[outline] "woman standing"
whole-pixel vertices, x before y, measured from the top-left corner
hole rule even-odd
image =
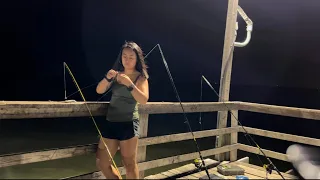
[[[101,138],[98,146],[96,163],[99,170],[101,170],[105,177],[111,179],[120,178],[120,176],[115,169],[102,141],[103,140],[106,144],[112,156],[116,154],[119,146],[123,164],[126,170],[126,177],[129,179],[135,179],[139,178],[139,171],[136,162],[139,133],[139,119],[138,104],[146,104],[149,98],[148,75],[146,66],[141,48],[135,42],[126,42],[122,47],[119,57],[113,69],[109,70],[105,77],[100,81],[96,89],[97,94],[104,94],[110,87],[112,91],[112,95],[108,109],[106,120],[106,124],[101,129],[102,138]]]

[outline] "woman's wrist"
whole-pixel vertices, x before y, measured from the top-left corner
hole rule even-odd
[[[131,83],[128,87],[127,85],[127,89],[130,91],[131,91],[135,88],[135,84],[133,83]]]
[[[115,78],[109,78],[106,76],[103,78],[105,79],[109,82],[110,82]]]

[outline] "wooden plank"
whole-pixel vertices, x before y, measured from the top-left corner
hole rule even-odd
[[[263,168],[262,167],[250,164],[238,162],[232,162],[232,164],[236,165],[244,169],[245,169],[246,172],[254,175],[257,176],[264,178],[266,178],[266,170]],[[282,179],[280,175],[275,171],[271,171],[273,172],[270,174],[268,174],[268,178],[273,179]],[[292,175],[281,172],[281,173],[285,179],[297,179],[297,177]]]
[[[221,102],[183,102],[182,104],[185,112],[187,113],[202,112],[212,112],[231,109],[237,109],[239,102],[225,102],[225,104]],[[177,113],[183,113],[180,103],[170,102],[160,102],[158,103],[148,103],[145,105],[138,106],[142,113],[152,114],[156,114]]]
[[[262,167],[255,165],[242,162],[236,161],[237,162],[233,162],[233,164],[238,165],[246,166],[252,168],[265,172],[265,169]],[[281,172],[283,176],[287,179],[296,179],[297,177],[288,173],[284,172],[286,173]],[[278,175],[279,174],[275,171],[272,171],[273,176],[274,175]]]
[[[266,174],[265,170],[261,167],[244,163],[238,162],[228,162],[226,161],[220,164],[232,164],[237,165],[245,170],[245,171],[244,175],[248,177],[250,179],[264,179],[266,178]],[[236,179],[236,176],[224,176],[218,172],[216,167],[214,168],[209,169],[209,174],[214,174],[224,179]],[[207,175],[205,171],[200,171],[202,172],[196,173],[185,177],[177,178],[180,179],[199,179],[199,178]],[[274,174],[274,172],[271,176],[269,173],[268,178],[271,179],[281,179],[281,178],[278,174]],[[284,177],[290,179],[296,179],[296,177],[283,173]]]
[[[168,135],[153,137],[143,138],[145,139],[140,140],[139,145],[148,145],[159,144],[163,143],[179,141],[193,139],[192,135],[189,131],[188,133],[183,133]],[[240,128],[238,127],[228,127],[230,128],[225,128],[219,129],[209,130],[193,132],[195,137],[195,138],[199,138],[215,136],[221,134],[227,134],[231,133],[238,132]]]
[[[320,147],[320,139],[306,137],[294,135],[289,134],[270,131],[259,129],[248,127],[244,127],[247,131],[248,133],[261,136],[266,137],[283,140],[299,143],[311,145]],[[243,128],[239,129],[240,132],[244,132]]]
[[[53,149],[41,151],[25,153],[13,154],[9,154],[0,156],[0,167],[5,167],[14,165],[31,163],[44,161],[64,158],[87,154],[96,152],[97,147],[97,143],[93,144],[72,147],[57,149]],[[180,133],[178,134],[166,135],[162,136],[145,138],[140,138],[138,144],[139,148],[145,146],[164,143],[179,141],[193,139],[192,135],[189,133]],[[211,130],[201,131],[194,132],[195,137],[198,138],[208,137],[227,133],[237,132],[240,128],[234,127],[232,128],[227,128]],[[140,133],[146,133],[147,124],[141,125],[141,131],[144,129],[145,132]],[[139,152],[143,152],[144,150],[139,149]],[[45,158],[44,154],[47,154],[47,158]],[[139,162],[144,161],[143,159]]]
[[[86,102],[50,101],[0,101],[0,119],[11,119],[34,118],[43,118],[66,117],[84,117],[89,116],[86,103],[94,116],[104,116],[109,103],[110,102]],[[231,110],[237,110],[237,109],[246,111],[270,114],[293,117],[309,119],[320,120],[320,110],[302,108],[279,106],[245,102],[227,101],[229,102],[201,102],[197,103],[191,102],[184,102],[182,103],[186,113],[201,112],[209,112]],[[179,103],[171,102],[150,102],[145,105],[139,105],[139,111],[143,114],[153,114],[176,113],[183,113]]]
[[[197,158],[199,157],[198,152],[193,152],[195,153],[191,153],[174,156],[155,160],[139,163],[138,164],[139,170],[141,171],[164,166],[177,163],[183,162]],[[222,153],[233,150],[237,148],[238,148],[238,144],[233,144],[235,145],[230,145],[218,148],[201,151],[202,156],[205,157],[214,155],[220,153]],[[66,179],[88,178],[92,178],[93,174],[102,173],[100,172],[95,172],[84,175],[77,176],[65,178]],[[125,172],[123,167],[119,167],[119,170],[122,175],[126,173]]]
[[[276,152],[260,148],[262,149],[262,150],[266,155],[267,156],[275,159],[279,159],[280,160],[289,162],[289,161],[286,154]],[[238,142],[239,147],[238,150],[240,150],[256,154],[262,155],[262,154],[259,150],[258,148],[242,144],[239,144]]]
[[[238,111],[236,110],[232,110],[231,113],[231,127],[238,127],[238,120],[237,122],[238,116]],[[233,132],[235,133],[231,133],[231,142],[229,143],[234,144],[238,143],[238,132]],[[230,161],[236,161],[237,159],[237,150],[234,150],[230,152]],[[240,131],[240,128],[239,129]]]
[[[192,171],[195,171],[199,169],[194,165],[196,164],[191,163],[183,166],[168,170],[168,171],[163,172],[159,173],[170,178],[175,178],[175,176],[180,175],[182,175],[186,173],[192,173]],[[209,168],[214,165],[215,165],[220,162],[211,159],[207,158],[208,159],[204,159],[205,163],[207,168]],[[153,175],[150,175],[153,177],[146,177],[146,179],[151,179],[157,177],[157,174]]]
[[[200,179],[199,178],[204,176],[207,175],[205,171],[200,171],[202,172],[195,173],[190,176],[192,176],[196,178],[196,179]],[[213,167],[215,168],[211,168],[208,170],[209,174],[215,174],[219,176],[222,176],[218,174],[217,173],[217,167]],[[226,161],[224,161],[220,163],[220,165],[224,164],[228,164],[230,162]],[[177,178],[180,179],[188,179],[185,177],[180,177],[182,178]]]
[[[262,113],[269,114],[284,116],[300,118],[308,119],[313,120],[320,120],[320,110],[303,108],[290,107],[282,106],[270,105],[254,103],[245,102],[241,102],[239,106],[239,110]]]
[[[11,154],[3,156],[0,157],[0,167],[4,167],[11,166],[19,164],[24,164],[36,162],[46,161],[55,159],[66,158],[78,155],[83,155],[92,153],[96,151],[96,146],[90,145],[87,145],[83,146],[77,146],[68,148],[60,149],[54,149],[45,151],[28,153],[20,154]]]
[[[140,138],[144,138],[147,137],[148,129],[148,120],[149,114],[140,114],[140,118],[139,123],[140,121],[140,130],[139,135],[140,133]],[[137,161],[138,163],[146,160],[146,150],[147,146],[146,145],[142,146],[138,144],[138,148]],[[143,171],[139,171],[139,175],[140,179],[143,179],[144,177],[144,171],[142,170]]]
[[[159,173],[159,174],[149,176],[143,179],[164,179],[169,177],[163,174]]]
[[[238,7],[238,0],[228,0],[228,7],[226,21],[225,35],[222,62],[221,68],[219,96],[219,102],[227,102],[229,101],[229,97],[231,78],[232,65],[234,44],[236,36],[235,34],[236,30],[237,11]],[[228,111],[220,111],[218,112],[217,121],[217,128],[223,128],[227,127],[227,123]],[[226,145],[225,140],[227,137],[223,135],[219,136],[216,140],[216,147],[220,147],[224,145]],[[224,160],[225,158],[225,154],[222,154],[215,157],[220,161]]]
[[[88,113],[87,105],[93,116],[104,116],[108,106],[109,102],[80,102],[58,101],[0,101],[0,119],[12,119],[35,118],[47,118],[70,117],[86,117],[91,115]],[[183,113],[180,103],[171,102],[148,102],[146,105],[139,104],[139,112],[142,114],[154,114],[177,113]],[[202,102],[198,103],[190,102],[183,102],[182,104],[186,113],[203,112],[211,112],[223,110],[227,110],[227,107],[223,103],[219,102]],[[229,108],[236,109],[239,103],[237,102],[228,102],[227,104]]]

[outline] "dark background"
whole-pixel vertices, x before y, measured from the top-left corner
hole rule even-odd
[[[100,80],[114,62],[124,41],[129,40],[137,42],[146,53],[157,44],[161,45],[175,83],[182,101],[200,101],[200,80],[202,73],[218,91],[219,86],[227,7],[227,0],[199,0],[111,1],[85,0],[23,1],[0,1],[0,42],[1,46],[0,53],[1,64],[0,77],[1,84],[0,99],[10,101],[31,101],[64,100],[64,85],[63,62],[67,63],[80,86],[84,87]],[[244,48],[235,48],[231,85],[230,100],[244,101],[319,109],[319,75],[320,56],[318,52],[320,32],[320,2],[315,0],[302,1],[298,0],[240,0],[240,5],[253,22],[253,32],[251,42]],[[2,136],[8,138],[14,143],[14,137],[18,138],[32,132],[50,132],[59,133],[95,131],[91,121],[87,119],[69,120],[63,119],[49,120],[1,120],[0,129]],[[239,112],[244,125],[277,131],[319,138],[318,126],[314,121],[253,113]],[[158,49],[155,49],[146,60],[149,66],[150,101],[177,101]],[[149,134],[154,135],[164,134],[182,130],[187,131],[182,115],[171,121],[170,128],[165,121],[150,121]],[[217,101],[218,97],[204,83],[203,90],[203,101]],[[88,101],[95,101],[102,96],[95,94],[95,86],[83,90],[85,96]],[[204,115],[204,128],[215,128],[216,114]],[[246,25],[238,15],[239,27],[237,41],[244,41]],[[66,71],[67,96],[77,90],[68,73]],[[199,129],[197,118],[198,114],[190,114],[194,130]],[[78,94],[68,98],[83,101]],[[271,146],[271,141],[266,141],[265,147]],[[287,145],[283,145],[280,151],[284,151]],[[110,96],[102,100],[108,101]]]

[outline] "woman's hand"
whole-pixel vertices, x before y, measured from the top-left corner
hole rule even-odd
[[[117,77],[117,82],[124,85],[128,87],[133,84],[133,83],[129,77],[125,74],[121,74],[119,73]]]
[[[111,69],[110,69],[107,74],[106,77],[109,79],[114,78],[116,76],[117,72],[115,70]]]

